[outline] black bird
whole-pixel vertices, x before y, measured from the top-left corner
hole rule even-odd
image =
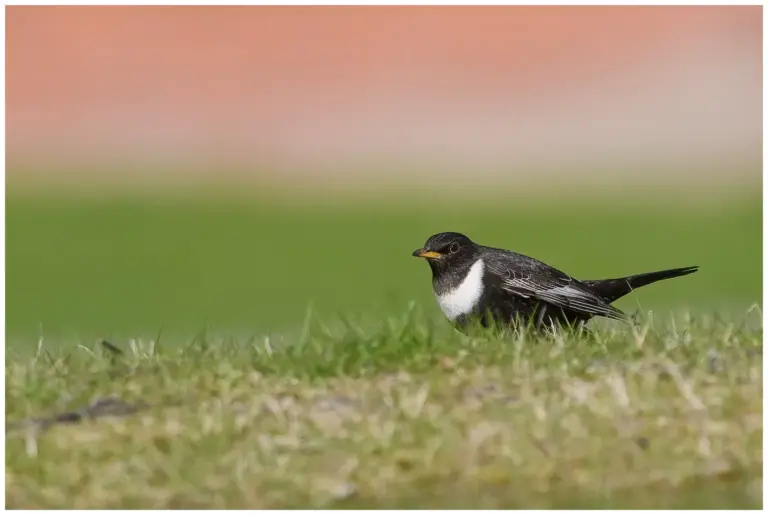
[[[461,328],[473,319],[478,319],[483,326],[488,327],[492,320],[498,323],[513,323],[519,321],[531,321],[537,329],[564,323],[571,326],[581,325],[596,315],[619,320],[626,320],[628,316],[610,304],[637,288],[657,281],[686,275],[699,270],[697,266],[633,275],[624,278],[580,281],[536,259],[510,251],[476,244],[463,234],[445,231],[431,236],[423,247],[413,252],[412,256],[426,258],[433,273],[433,289],[439,305],[448,319]]]

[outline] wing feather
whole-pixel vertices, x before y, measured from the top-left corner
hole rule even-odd
[[[575,312],[588,315],[597,315],[619,320],[625,320],[626,316],[622,311],[610,305],[597,295],[590,291],[578,281],[557,270],[550,267],[540,270],[512,271],[509,265],[496,261],[489,267],[502,277],[501,286],[507,292],[526,298],[532,297],[555,306]]]

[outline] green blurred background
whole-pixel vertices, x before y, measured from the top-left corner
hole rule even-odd
[[[688,265],[702,266],[696,275],[645,287],[617,303],[624,310],[678,311],[683,309],[744,315],[751,304],[761,300],[761,200],[749,197],[723,205],[616,204],[584,199],[563,203],[514,204],[449,202],[437,209],[393,197],[363,203],[350,198],[336,203],[275,201],[260,196],[187,194],[183,195],[88,195],[12,194],[7,197],[6,316],[9,344],[35,342],[41,329],[49,344],[76,339],[87,341],[97,337],[154,337],[158,331],[190,336],[207,327],[209,331],[241,337],[291,330],[300,326],[310,304],[320,316],[385,316],[402,313],[413,299],[432,315],[440,316],[431,292],[431,274],[426,264],[409,256],[432,232],[462,231],[480,243],[512,249],[537,257],[581,279],[605,278]]]

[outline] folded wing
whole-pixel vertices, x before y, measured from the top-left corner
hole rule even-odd
[[[531,269],[523,271],[511,269],[509,265],[499,262],[488,264],[502,278],[500,287],[509,293],[527,298],[532,298],[575,313],[592,316],[601,316],[618,320],[626,320],[626,316],[622,311],[610,305],[579,282],[557,270],[549,267],[539,270]]]

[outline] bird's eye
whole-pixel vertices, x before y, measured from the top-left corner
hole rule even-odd
[[[449,248],[450,252],[451,253],[455,253],[459,251],[459,244],[455,242],[454,242],[452,243],[451,243]]]

